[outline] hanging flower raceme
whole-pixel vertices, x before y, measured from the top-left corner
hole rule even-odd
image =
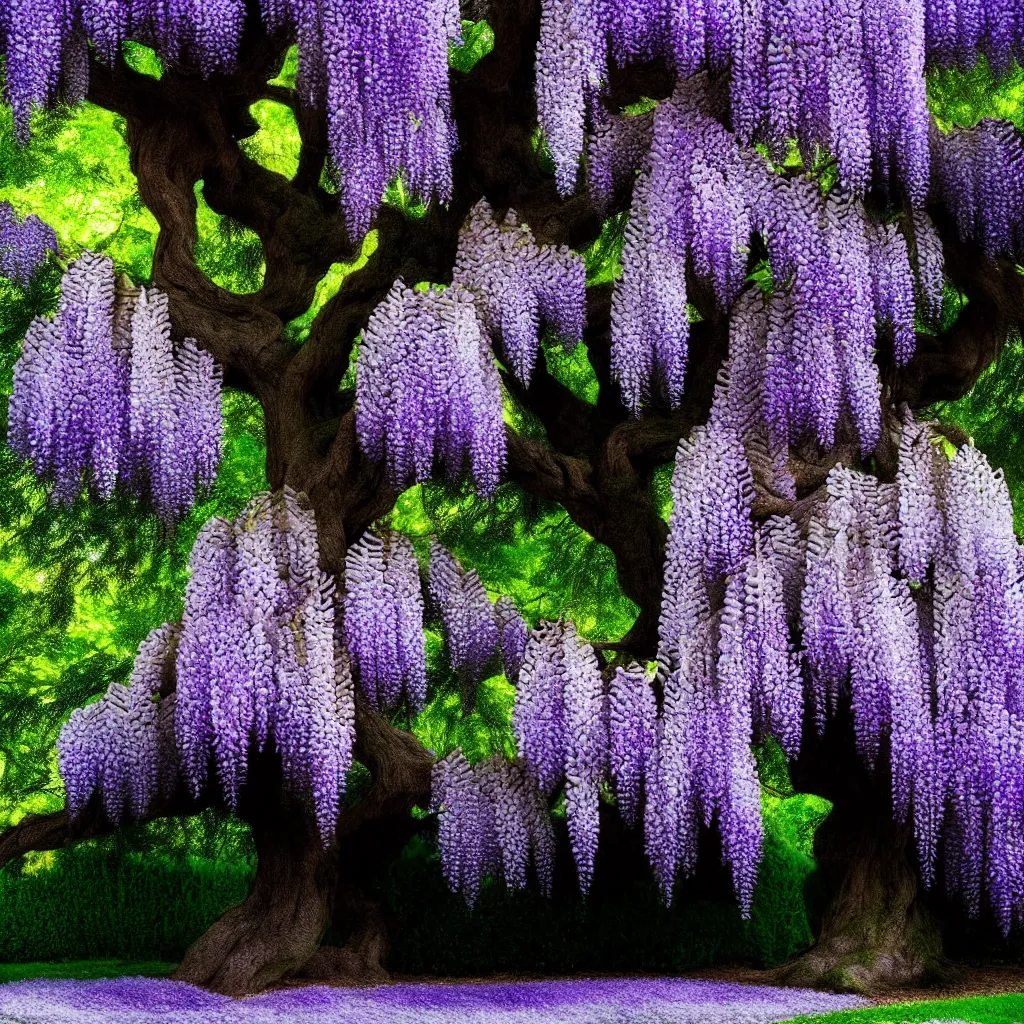
[[[539,245],[527,225],[521,224],[512,209],[499,224],[486,200],[479,201],[461,233],[453,278],[454,284],[468,290],[476,299],[480,321],[496,350],[504,353],[504,362],[525,386],[530,382],[544,328],[552,328],[570,348],[582,339],[585,321],[585,295],[586,273],[582,258],[566,246]]]
[[[926,201],[929,187],[928,112],[924,73],[929,65],[973,67],[981,50],[999,70],[1024,51],[1024,22],[1012,0],[1000,0],[980,6],[970,0],[918,0],[896,3],[885,0],[837,0],[831,3],[775,0],[744,4],[731,0],[704,3],[622,0],[544,0],[537,54],[538,115],[555,163],[559,190],[566,195],[576,186],[578,160],[584,149],[586,118],[608,81],[607,54],[619,65],[661,58],[674,67],[681,81],[704,71],[730,71],[732,121],[742,144],[765,143],[780,160],[794,138],[808,167],[820,148],[835,154],[841,185],[860,196],[874,183],[905,196],[919,209]],[[594,129],[604,130],[598,116]]]
[[[529,633],[529,627],[511,597],[503,595],[494,604],[494,618],[497,626],[505,676],[515,685],[522,665]]]
[[[509,888],[520,889],[527,885],[527,871],[531,858],[542,889],[550,895],[553,872],[554,836],[546,802],[531,775],[517,762],[510,763],[496,756],[475,766],[470,765],[459,748],[435,763],[432,776],[432,807],[439,815],[438,839],[442,857],[442,871],[451,890],[462,893],[471,908],[475,905],[484,877],[493,874],[500,876]]]
[[[464,571],[457,559],[436,540],[431,538],[431,563],[428,586],[433,606],[442,621],[452,667],[471,688],[481,682],[501,643],[497,615],[476,570]]]
[[[416,555],[408,538],[395,531],[381,538],[367,531],[348,551],[346,558],[345,631],[347,645],[360,688],[370,702],[383,710],[395,706],[404,692],[406,706],[413,712],[421,711],[426,701],[426,669],[423,625],[424,605]]]
[[[175,346],[171,341],[166,296],[154,289],[135,293],[116,290],[113,263],[106,257],[86,253],[65,273],[59,310],[53,322],[39,317],[29,328],[14,373],[14,387],[9,410],[8,443],[21,458],[31,461],[38,477],[51,485],[54,500],[70,503],[80,494],[83,478],[96,497],[109,498],[117,482],[150,502],[164,522],[174,522],[187,514],[201,492],[212,488],[219,464],[222,431],[221,372],[210,355],[189,338]]]
[[[588,190],[592,199],[606,209],[620,190],[635,183],[636,174],[653,142],[654,112],[613,114],[607,110],[601,102],[596,101],[591,104],[592,129],[587,142],[587,168]]]
[[[519,755],[546,796],[552,796],[563,777],[566,755],[566,741],[564,695],[566,671],[563,659],[563,634],[568,627],[560,623],[541,622],[531,633],[526,646],[517,689],[512,722]]]
[[[497,847],[493,805],[484,791],[477,773],[457,747],[453,752],[435,764],[432,773],[432,807],[439,815],[438,841],[442,852],[442,870],[451,891],[462,892],[470,908],[476,903],[484,877],[497,869],[500,855]]]
[[[520,758],[544,794],[550,796],[564,780],[569,834],[583,893],[587,892],[592,876],[599,824],[599,786],[608,762],[608,729],[607,700],[600,668],[592,648],[580,640],[572,623],[542,623],[530,634],[519,675],[512,722]]]
[[[723,638],[720,642],[719,679],[724,675],[732,677],[736,686],[749,689],[754,730],[760,736],[774,735],[789,758],[799,753],[803,714],[803,685],[799,661],[790,635],[786,597],[786,574],[794,555],[799,556],[799,532],[793,520],[783,517],[773,517],[755,531],[753,552],[733,579],[735,600],[742,600],[742,614],[728,626],[732,631],[726,640],[727,629],[723,620]]]
[[[619,810],[626,824],[634,825],[638,819],[644,780],[652,766],[656,734],[657,704],[653,690],[643,667],[635,664],[626,668],[618,667],[609,687],[609,758],[611,774],[614,781]]]
[[[160,710],[165,701],[158,704],[164,673],[174,655],[178,627],[165,624],[152,631],[139,648],[129,684],[113,683],[101,699],[73,712],[57,741],[59,771],[65,786],[68,812],[73,818],[83,811],[95,792],[101,798],[108,821],[117,825],[129,816],[139,821],[159,795],[167,795],[168,783],[176,777],[176,762],[160,734]]]
[[[183,517],[195,503],[198,494],[213,487],[219,462],[222,430],[221,403],[221,374],[212,356],[199,348],[191,337],[176,346],[171,343],[167,296],[155,290],[142,289],[133,304],[131,320],[131,358],[128,444],[121,470],[133,490],[148,497],[163,520],[170,523]]]
[[[1006,930],[1022,918],[1021,838],[1024,834],[1024,791],[1019,768],[1024,747],[1021,663],[1024,652],[1024,591],[1021,586],[1022,551],[1014,536],[1012,508],[1005,482],[973,447],[964,445],[950,462],[931,441],[927,426],[905,419],[896,484],[880,484],[865,475],[837,467],[829,477],[825,506],[811,519],[801,632],[820,726],[848,693],[859,752],[870,765],[877,758],[883,737],[889,736],[894,808],[899,819],[912,819],[923,876],[930,883],[941,842],[950,888],[959,890],[974,913],[986,888],[991,907]]]
[[[86,253],[64,275],[59,311],[53,322],[38,317],[30,326],[15,371],[9,418],[9,444],[21,458],[31,460],[37,476],[53,486],[54,500],[71,503],[81,491],[83,473],[99,498],[109,498],[116,482],[127,417],[127,365],[114,346],[115,285],[113,264],[107,257]]]
[[[326,841],[333,832],[354,741],[354,694],[347,656],[334,650],[334,582],[320,571],[315,520],[292,491],[274,496],[258,494],[233,523],[215,517],[204,526],[193,550],[177,655],[177,691],[176,733],[185,783],[196,796],[207,781],[207,763],[213,756],[221,790],[228,805],[234,807],[245,779],[250,748],[262,749],[270,740],[281,757],[286,782],[312,797],[320,830]]]
[[[943,245],[934,224],[924,211],[914,211],[912,215],[912,237],[910,249],[914,265],[916,298],[919,315],[930,324],[939,324],[941,319],[945,285]]]
[[[753,529],[749,512],[753,499],[753,484],[740,437],[731,427],[713,419],[708,425],[694,429],[690,438],[679,441],[671,484],[673,502],[666,553],[664,597],[659,628],[659,658],[669,671],[675,662],[677,644],[704,614],[706,585],[739,568],[753,547]]]
[[[357,379],[356,429],[362,449],[372,458],[385,461],[392,484],[397,490],[431,478],[442,465],[450,478],[457,479],[468,469],[481,495],[491,496],[499,483],[505,463],[506,447],[500,380],[486,339],[480,328],[472,295],[460,287],[414,291],[399,280],[371,316],[360,351]]]
[[[0,277],[4,277],[20,287],[27,288],[50,253],[59,253],[59,244],[53,228],[33,214],[21,219],[9,203],[0,201]]]
[[[74,0],[9,0],[0,19],[0,54],[6,57],[4,98],[13,108],[15,136],[20,143],[27,143],[30,132],[30,119],[33,108],[46,108],[63,94],[76,103],[85,94],[81,84],[82,52],[85,40],[81,27],[80,3]],[[88,56],[86,52],[85,67],[86,79],[88,72]]]
[[[947,205],[955,216],[961,237],[979,242],[987,254],[1018,254],[1024,251],[1024,142],[1012,124],[992,119],[984,119],[972,128],[955,128],[946,135],[933,128],[931,139],[935,196]]]
[[[400,0],[363,0],[342,4],[291,0],[300,40],[300,88],[328,113],[328,143],[332,161],[341,181],[341,197],[351,235],[365,234],[388,186],[400,173],[416,195],[447,201],[451,195],[451,154],[458,141],[451,115],[448,60],[449,42],[461,42],[461,15],[457,0],[433,0],[412,6]]]

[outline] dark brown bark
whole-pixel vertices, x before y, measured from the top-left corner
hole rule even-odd
[[[838,991],[875,992],[889,988],[929,985],[950,978],[950,966],[943,953],[940,921],[927,894],[920,885],[911,826],[894,822],[886,750],[875,772],[868,769],[853,747],[850,719],[845,712],[832,723],[821,740],[813,739],[793,769],[793,779],[800,790],[817,793],[833,802],[833,809],[816,832],[814,849],[818,867],[817,879],[825,902],[818,936],[813,948],[777,970],[775,979],[786,984],[830,988]]]
[[[252,756],[249,778],[241,796],[237,814],[250,824],[257,855],[257,874],[245,901],[227,911],[187,952],[174,977],[232,996],[255,992],[292,975],[355,983],[378,981],[387,977],[382,961],[388,946],[379,909],[365,896],[363,881],[381,861],[395,856],[413,832],[412,807],[429,802],[431,757],[412,736],[387,724],[360,700],[357,705],[357,757],[371,771],[372,785],[359,802],[344,810],[328,847],[318,833],[307,801],[291,797],[284,788],[276,756]],[[335,917],[350,934],[343,948],[320,952],[320,942]]]
[[[257,855],[257,874],[244,902],[226,911],[186,952],[174,978],[231,996],[259,991],[300,967],[315,953],[330,922],[337,877],[337,848],[324,846],[305,805],[290,801],[282,791],[279,765],[271,757],[250,759],[250,782],[244,790],[239,812],[250,824]]]

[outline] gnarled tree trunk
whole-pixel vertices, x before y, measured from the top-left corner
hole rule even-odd
[[[852,724],[848,712],[838,715],[821,739],[813,738],[792,772],[798,788],[831,799],[834,808],[816,832],[814,848],[825,902],[816,945],[777,971],[776,979],[787,984],[830,988],[839,991],[863,992],[895,987],[927,985],[948,977],[950,968],[943,954],[940,921],[920,883],[911,825],[893,821],[887,751],[882,750],[874,773],[866,767],[854,748]]]
[[[388,977],[383,961],[387,951],[387,934],[379,907],[365,894],[364,881],[373,869],[396,855],[415,830],[412,807],[429,801],[432,758],[414,737],[390,725],[358,700],[356,757],[370,770],[374,782],[359,802],[343,811],[331,843],[325,847],[307,802],[290,799],[283,786],[279,760],[272,753],[251,757],[250,774],[237,811],[251,826],[258,859],[256,876],[246,900],[228,910],[189,948],[174,977],[230,996],[256,992],[289,976],[354,983],[380,982]],[[343,948],[321,947],[321,939],[334,919],[350,933]]]
[[[330,921],[337,877],[337,845],[325,847],[307,807],[290,800],[283,790],[280,769],[273,758],[261,757],[251,760],[250,777],[238,811],[250,823],[257,854],[257,871],[248,896],[242,903],[227,910],[188,950],[173,977],[230,996],[258,991],[298,968],[315,953]]]

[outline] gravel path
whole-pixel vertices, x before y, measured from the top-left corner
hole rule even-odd
[[[771,1024],[802,1014],[820,1013],[866,1005],[864,1000],[812,991],[683,979],[610,979],[462,985],[396,985],[363,989],[317,986],[280,990],[240,1000],[214,995],[186,984],[160,979],[122,978],[109,980],[77,981],[43,979],[0,985],[0,1024],[290,1024]]]

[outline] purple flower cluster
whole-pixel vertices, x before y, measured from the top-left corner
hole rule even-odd
[[[753,337],[749,321],[733,334],[738,346],[722,374],[709,423],[680,444],[672,484],[674,503],[668,538],[658,661],[665,695],[656,719],[643,692],[624,691],[625,672],[613,683],[610,715],[613,769],[621,792],[635,793],[644,773],[646,847],[655,872],[668,899],[677,872],[694,868],[698,825],[717,818],[742,910],[749,911],[761,845],[760,790],[749,745],[772,734],[791,757],[798,752],[806,699],[819,727],[849,698],[858,752],[870,767],[889,741],[894,809],[901,820],[912,820],[924,879],[931,883],[941,842],[948,883],[976,913],[984,891],[1004,929],[1024,920],[1024,784],[1019,768],[1024,748],[1024,554],[1013,533],[1013,512],[1006,483],[970,445],[949,461],[932,440],[928,426],[905,415],[894,484],[837,465],[828,478],[825,498],[812,510],[804,542],[797,522],[777,516],[754,528],[750,520],[748,458],[765,458],[755,426],[759,408],[736,397],[747,369],[740,358]],[[538,688],[534,718],[557,726],[530,733],[538,764],[556,764],[565,756],[557,687]],[[643,769],[623,752],[643,748]],[[795,652],[792,638],[798,624],[803,650]]]
[[[258,494],[233,523],[215,517],[204,526],[193,549],[177,656],[176,736],[185,782],[196,796],[206,782],[209,758],[214,758],[224,799],[233,807],[244,780],[251,745],[261,750],[270,739],[281,756],[285,778],[295,789],[312,795],[321,832],[326,839],[332,835],[354,740],[354,693],[347,655],[334,649],[334,582],[320,571],[315,517],[287,487],[281,495]]]
[[[424,607],[417,557],[408,538],[394,531],[381,538],[367,531],[348,551],[346,557],[345,630],[346,643],[360,688],[369,701],[381,709],[395,707],[404,691],[406,706],[413,712],[421,711],[426,702],[426,669],[423,625]]]
[[[172,345],[167,297],[158,291],[142,289],[133,304],[130,329],[131,345],[128,397],[128,440],[122,472],[135,492],[147,495],[162,519],[168,522],[184,517],[195,502],[198,491],[212,488],[219,464],[222,427],[221,406],[221,374],[211,354],[199,349],[194,339],[186,338],[178,346]]]
[[[738,407],[717,403],[710,422],[680,444],[672,484],[674,502],[667,549],[658,659],[665,693],[646,774],[645,834],[648,856],[666,898],[670,900],[677,872],[691,873],[695,865],[698,828],[717,816],[726,860],[730,863],[742,912],[750,912],[763,836],[760,809],[760,787],[750,746],[755,739],[773,733],[791,755],[799,748],[803,713],[803,681],[791,633],[803,550],[795,523],[777,516],[755,528],[750,517],[752,483],[744,449]],[[728,374],[717,398],[728,397],[732,389]]]
[[[1005,71],[1012,59],[1022,60],[1024,56],[1024,21],[1019,6],[1011,0],[993,0],[982,5],[956,0],[925,0],[926,37],[930,64],[970,68],[974,65],[979,51],[985,55],[993,69],[998,73]]]
[[[452,891],[462,893],[471,908],[477,901],[483,880],[489,874],[500,875],[509,888],[524,888],[527,882],[527,868],[532,855],[535,870],[542,889],[550,894],[553,870],[554,836],[546,802],[532,776],[517,762],[510,763],[496,756],[473,767],[458,748],[435,764],[432,777],[432,808],[440,814],[438,835],[444,876]]]
[[[566,246],[538,245],[528,226],[520,223],[512,209],[499,224],[486,200],[479,201],[461,233],[452,283],[468,290],[477,299],[479,319],[497,352],[524,385],[529,384],[539,348],[539,338],[544,328],[552,328],[570,347],[582,339],[585,322],[585,294],[586,272],[582,258]]]
[[[449,477],[456,480],[468,468],[481,495],[491,496],[499,483],[507,455],[500,379],[487,340],[478,320],[473,295],[462,287],[416,291],[399,280],[374,312],[367,327],[359,353],[357,380],[356,428],[362,449],[372,458],[385,461],[392,484],[398,489],[433,478],[436,468],[443,463]]]
[[[332,163],[341,180],[341,197],[351,234],[363,234],[369,227],[387,187],[399,174],[415,194],[447,201],[451,195],[451,154],[457,144],[457,133],[451,117],[448,60],[449,41],[461,41],[461,16],[457,0],[431,0],[413,5],[397,0],[359,0],[342,4],[322,0],[262,0],[277,15],[283,15],[297,30],[300,55],[300,87],[310,101],[327,112],[329,149]]]
[[[54,500],[70,503],[79,495],[84,473],[91,489],[100,499],[110,497],[118,480],[130,491],[149,500],[166,523],[180,519],[192,507],[200,490],[212,488],[220,458],[221,431],[221,374],[212,357],[189,338],[174,346],[171,341],[166,297],[157,291],[124,292],[116,290],[113,264],[107,257],[86,253],[64,275],[59,311],[53,321],[38,317],[29,328],[14,373],[14,387],[9,409],[8,442],[17,455],[32,462],[36,475],[53,486]]]
[[[744,4],[734,0],[682,3],[664,0],[544,0],[537,53],[537,93],[539,118],[556,164],[558,185],[563,194],[573,191],[587,127],[587,116],[608,77],[608,55],[618,65],[655,58],[666,59],[682,81],[704,71],[730,71],[732,121],[744,145],[761,142],[780,157],[794,138],[809,164],[818,148],[835,154],[842,186],[862,196],[874,182],[904,193],[916,207],[926,200],[930,174],[925,73],[926,64],[973,66],[981,49],[999,69],[1024,52],[1024,20],[1012,0],[981,4],[943,0],[837,0],[768,0]],[[607,130],[596,116],[594,131]]]
[[[591,103],[592,128],[587,141],[587,179],[591,198],[605,209],[619,190],[634,183],[636,176],[653,141],[654,116],[652,112],[637,114],[612,114],[599,100]]]
[[[464,681],[474,687],[481,682],[503,639],[499,632],[500,621],[476,570],[464,570],[454,555],[447,551],[435,538],[431,540],[431,563],[428,584],[432,602],[442,621],[452,667]],[[515,637],[510,635],[514,656]],[[508,615],[507,604],[502,614]]]
[[[1024,142],[1012,124],[992,119],[984,119],[972,128],[956,128],[946,135],[933,127],[931,139],[934,174],[933,192],[953,212],[962,238],[978,240],[989,255],[1000,253],[1018,254],[1024,250]]]
[[[114,329],[115,288],[113,264],[108,258],[86,253],[65,273],[56,321],[38,318],[30,326],[15,370],[9,413],[8,442],[18,456],[31,460],[37,476],[53,485],[54,500],[71,502],[79,495],[84,471],[99,498],[111,496],[117,477],[127,418],[127,361],[115,346]]]
[[[587,892],[591,880],[599,830],[599,787],[609,760],[608,700],[596,655],[590,645],[580,641],[573,624],[543,622],[529,635],[518,682],[512,722],[519,755],[542,792],[549,797],[564,780],[568,829],[582,891]]]
[[[627,825],[634,825],[639,818],[644,781],[650,766],[657,735],[657,705],[653,689],[643,666],[633,664],[626,668],[618,667],[609,687],[608,703],[609,711],[609,764],[611,775],[614,780],[619,811]]]
[[[529,627],[511,597],[502,595],[494,605],[494,618],[497,626],[504,670],[507,679],[514,685],[517,681],[524,657],[529,632]]]
[[[574,630],[570,624],[541,622],[528,637],[516,692],[512,723],[520,756],[546,796],[553,795],[564,775],[567,737],[565,726],[563,643],[565,632]]]
[[[123,821],[129,811],[136,820],[142,817],[174,771],[173,751],[170,757],[159,735],[158,704],[162,678],[174,654],[178,628],[166,624],[153,630],[139,648],[129,684],[113,683],[98,701],[74,711],[61,732],[57,743],[59,770],[65,786],[68,813],[74,817],[84,809],[93,793],[100,793],[107,818],[115,824]]]
[[[0,201],[0,277],[5,277],[23,289],[28,286],[50,253],[59,253],[59,244],[53,228],[33,214],[21,219],[9,203]]]
[[[929,314],[941,303],[942,264],[924,213],[915,220],[914,263],[905,235],[894,226],[869,220],[860,202],[846,195],[823,196],[817,183],[807,175],[788,178],[775,174],[756,151],[739,147],[736,138],[703,110],[708,101],[701,78],[679,84],[673,97],[656,108],[651,149],[636,185],[623,253],[623,275],[614,294],[612,313],[612,368],[627,406],[637,414],[659,383],[670,403],[677,405],[684,387],[689,329],[686,283],[687,267],[708,283],[722,308],[739,307],[749,336],[764,333],[761,415],[769,431],[769,447],[776,453],[789,441],[812,435],[825,447],[832,445],[836,422],[845,409],[851,412],[866,452],[873,450],[880,432],[879,381],[874,356],[878,326],[892,334],[897,362],[905,363],[915,351],[915,268]],[[740,295],[747,279],[749,250],[753,234],[764,234],[775,288],[766,314]],[[767,331],[750,322],[767,319]]]
[[[827,500],[810,522],[806,578],[801,616],[807,669],[819,727],[845,692],[851,697],[858,748],[869,765],[877,758],[884,736],[890,737],[894,808],[901,819],[912,817],[923,874],[930,882],[942,841],[949,889],[962,892],[970,909],[977,913],[984,888],[997,918],[1007,930],[1023,917],[1024,786],[1019,769],[1024,749],[1024,661],[1024,554],[1014,535],[1012,509],[1005,481],[972,446],[963,446],[951,462],[933,444],[927,426],[906,419],[896,484],[879,484],[872,477],[837,467],[829,477]]]
[[[55,1022],[70,1024],[132,1024],[157,1018],[165,1024],[280,1024],[286,1020],[304,1024],[389,1024],[396,1021],[438,1024],[559,1024],[568,1020],[583,1024],[612,1019],[623,1023],[656,1020],[665,1024],[771,1024],[802,1014],[826,1013],[866,1005],[859,997],[829,995],[817,991],[670,978],[614,978],[475,984],[399,984],[367,988],[312,986],[284,988],[237,1000],[172,980],[130,977],[87,981],[38,979],[0,985],[0,1015],[31,1024]]]
[[[20,140],[27,141],[32,107],[48,107],[60,96],[74,103],[83,99],[87,90],[89,75],[88,40],[94,44],[99,58],[109,63],[118,58],[123,40],[131,39],[153,47],[166,62],[197,69],[205,75],[234,68],[245,17],[245,0],[111,0],[10,0],[5,17],[0,18],[0,52],[7,55],[6,99],[14,108],[16,132]]]

